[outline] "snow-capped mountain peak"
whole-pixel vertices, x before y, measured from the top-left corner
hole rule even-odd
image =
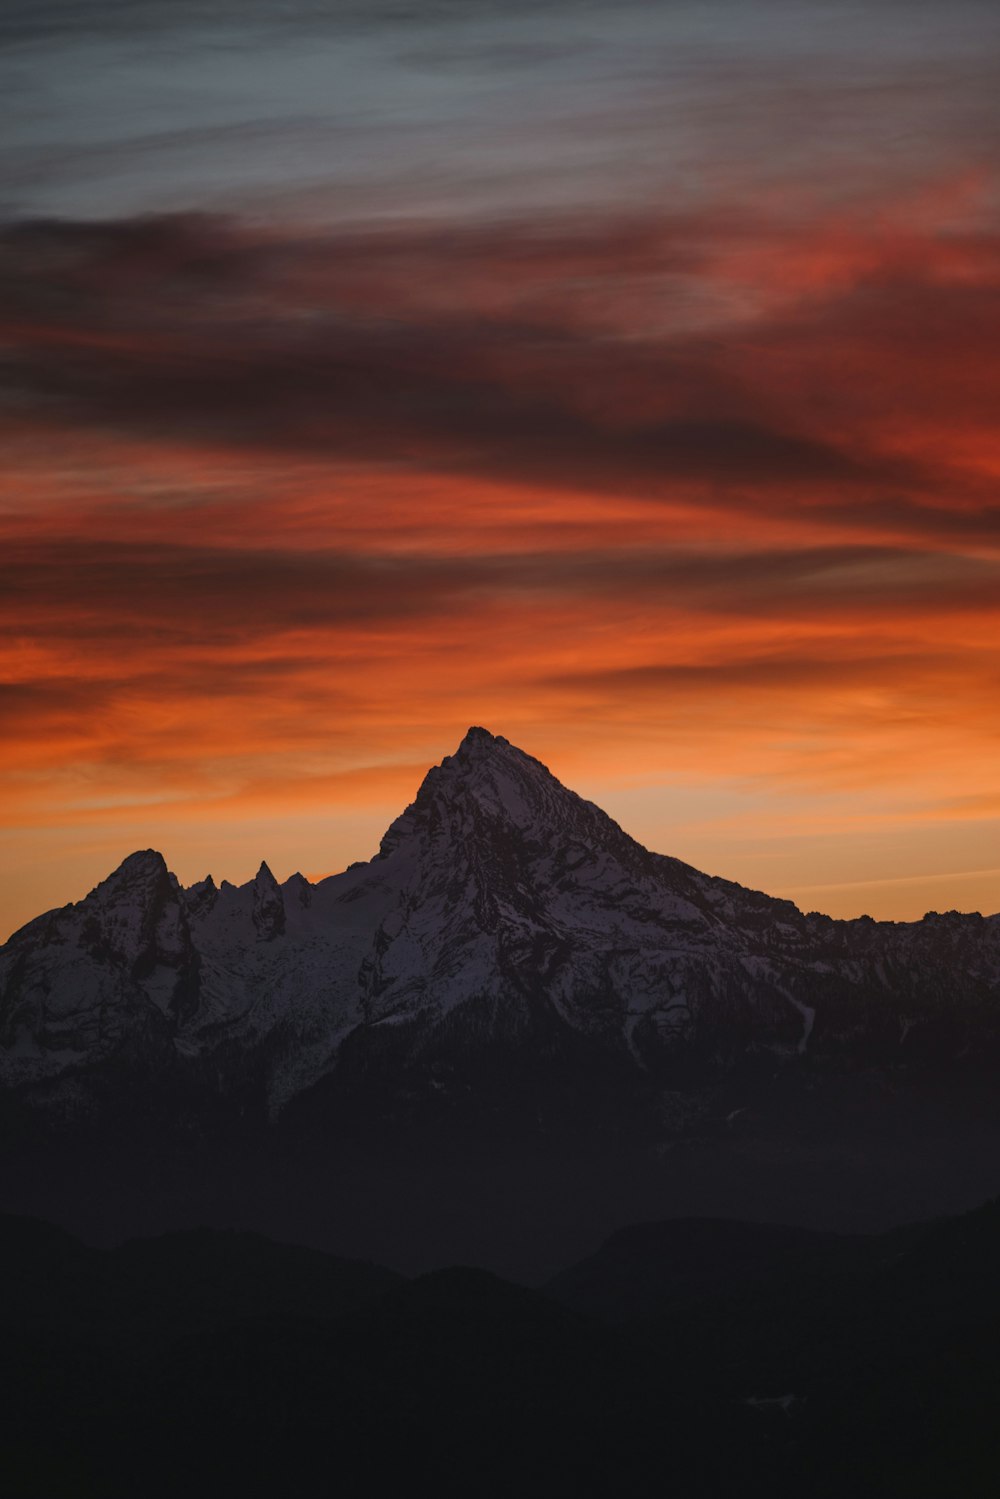
[[[517,832],[543,845],[575,836],[602,843],[610,837],[637,847],[605,813],[561,784],[543,763],[482,727],[470,727],[455,753],[428,771],[411,806],[391,825],[382,842],[380,853],[384,859],[409,837],[442,831],[455,838]]]
[[[313,885],[299,874],[279,885],[266,863],[241,887],[206,879],[184,891],[155,850],[135,852],[82,901],[35,920],[0,949],[0,1077],[29,1087],[59,1078],[83,1080],[128,1057],[203,1079],[252,1079],[272,1112],[340,1067],[342,1056],[394,1036],[404,1072],[444,1046],[459,1053],[544,1035],[547,1048],[575,1035],[624,1066],[648,1072],[682,1051],[721,1067],[745,1049],[763,1046],[791,1058],[835,1042],[850,1047],[891,1014],[904,1040],[936,1013],[941,997],[983,1008],[1000,984],[1000,919],[969,918],[904,925],[832,922],[646,851],[599,809],[562,785],[537,759],[477,726],[424,779],[413,802],[390,826],[375,858]]]

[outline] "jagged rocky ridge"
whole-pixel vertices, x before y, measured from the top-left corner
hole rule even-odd
[[[496,1049],[511,1057],[543,1050],[602,1058],[636,1080],[723,1075],[757,1055],[786,1063],[819,1056],[852,1065],[888,1057],[933,1057],[937,1062],[992,1047],[1000,1031],[1000,918],[949,913],[906,924],[833,921],[644,850],[599,809],[563,787],[541,763],[478,727],[423,781],[415,801],[390,827],[375,858],[315,884],[296,874],[279,886],[266,864],[244,887],[206,880],[183,889],[156,851],[136,852],[82,901],[38,917],[0,949],[0,1081],[20,1097],[42,1104],[88,1108],[102,1078],[122,1073],[182,1081],[188,1089],[252,1099],[273,1119],[321,1082],[327,1087],[359,1045],[385,1058],[410,1090],[451,1088],[470,1058]]]

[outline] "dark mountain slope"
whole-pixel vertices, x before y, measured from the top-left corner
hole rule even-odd
[[[721,1401],[740,1399],[781,1431],[781,1477],[792,1492],[841,1493],[988,1494],[1000,1479],[1000,1445],[994,1413],[1000,1394],[1000,1203],[994,1201],[971,1213],[870,1236],[819,1235],[759,1225],[696,1221],[642,1225],[616,1235],[594,1256],[554,1278],[546,1290],[561,1303],[604,1316],[666,1365],[683,1368],[689,1387]]]
[[[557,1285],[613,1308],[614,1326],[480,1271],[455,1267],[403,1284],[371,1267],[348,1266],[285,1246],[216,1235],[173,1236],[111,1252],[92,1251],[38,1224],[0,1222],[0,1273],[21,1292],[0,1349],[4,1419],[0,1433],[5,1492],[13,1495],[214,1495],[220,1492],[396,1495],[419,1487],[441,1494],[688,1495],[719,1499],[734,1493],[792,1499],[802,1495],[993,1495],[1000,1472],[995,1410],[1000,1388],[1000,1299],[995,1272],[1000,1242],[1000,1209],[994,1203],[977,1213],[864,1240],[703,1221],[637,1227],[586,1267],[564,1272]]]

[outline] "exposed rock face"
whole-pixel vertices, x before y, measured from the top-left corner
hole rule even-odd
[[[281,888],[266,863],[262,862],[252,886],[253,912],[253,923],[260,940],[271,941],[285,932],[285,911]]]
[[[197,984],[198,956],[191,939],[184,898],[160,854],[150,850],[133,854],[81,903],[42,916],[25,927],[0,952],[0,1039],[6,1080],[17,1083],[93,1065],[120,1053],[156,1058],[172,1054],[172,1042]]]
[[[967,1048],[991,1045],[1000,1030],[1000,917],[932,915],[917,923],[836,922],[645,851],[599,809],[563,787],[540,763],[484,729],[471,729],[456,752],[427,774],[414,802],[388,829],[375,859],[313,885],[297,874],[280,887],[266,865],[242,888],[206,880],[182,890],[157,852],[136,853],[81,902],[37,918],[0,949],[0,1079],[18,1091],[69,1079],[77,1090],[109,1063],[125,1060],[215,1091],[253,1085],[274,1114],[337,1068],[358,1044],[382,1047],[410,1088],[432,1057],[455,1079],[469,1058],[495,1046],[554,1049],[582,1045],[646,1081],[686,1061],[723,1074],[749,1054],[829,1056],[842,1066],[926,1051],[945,1061]]]

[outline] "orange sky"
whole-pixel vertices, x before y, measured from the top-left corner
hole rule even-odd
[[[914,918],[928,909],[1000,909],[1000,201],[992,148],[966,120],[884,160],[847,136],[834,169],[826,136],[798,159],[779,129],[801,106],[771,82],[767,162],[733,163],[712,135],[697,191],[655,188],[611,202],[481,203],[450,181],[450,214],[405,204],[338,219],[314,182],[284,211],[138,212],[138,206],[87,216],[26,214],[0,227],[3,475],[0,479],[0,937],[46,907],[80,896],[134,847],[159,846],[181,878],[247,878],[265,857],[278,874],[331,872],[374,852],[381,832],[473,722],[507,735],[657,850],[834,914]],[[901,119],[903,88],[878,106]],[[552,151],[570,149],[549,122]]]
[[[812,904],[896,916],[998,901],[1000,555],[995,412],[1000,380],[1000,245],[988,196],[974,181],[885,208],[875,224],[859,211],[804,224],[763,214],[726,225],[652,218],[572,235],[563,224],[441,240],[418,226],[364,238],[254,233],[242,225],[170,220],[101,230],[52,226],[6,237],[9,295],[2,338],[31,398],[3,415],[8,462],[2,488],[4,733],[0,762],[8,927],[83,888],[136,844],[160,843],[181,876],[245,876],[263,855],[279,870],[327,871],[372,851],[382,827],[471,722],[482,722],[534,752],[654,847]],[[699,323],[674,330],[670,298],[696,301]],[[64,271],[56,298],[46,268],[58,255]]]

